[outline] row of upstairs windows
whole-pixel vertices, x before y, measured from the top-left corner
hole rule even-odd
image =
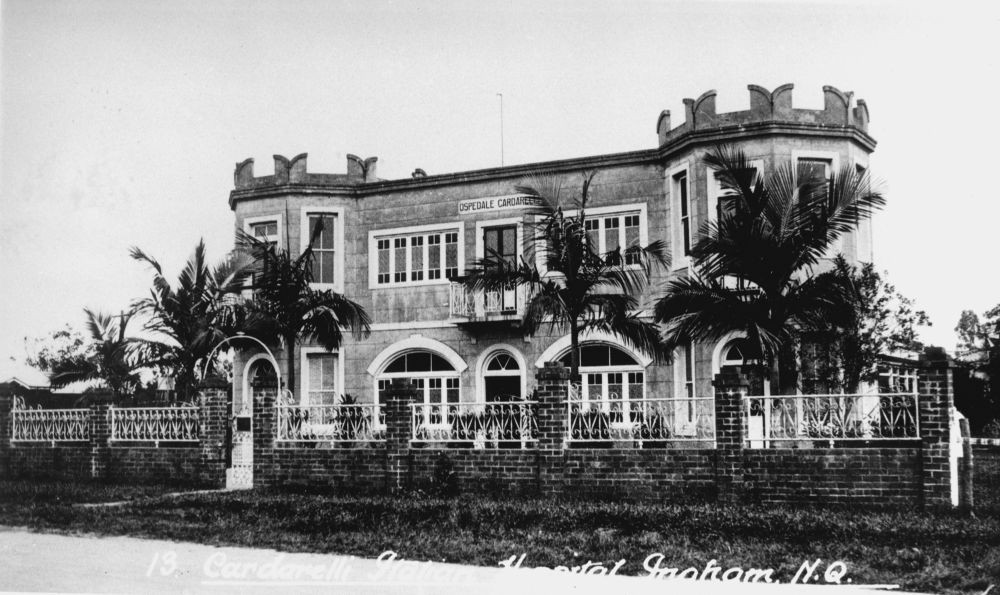
[[[382,286],[412,282],[434,281],[458,276],[458,249],[459,235],[457,231],[448,231],[406,235],[379,237],[376,242],[378,265],[376,280],[376,285]]]

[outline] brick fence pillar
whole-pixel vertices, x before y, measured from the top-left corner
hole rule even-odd
[[[918,372],[919,416],[919,426],[922,438],[921,443],[922,504],[926,508],[951,507],[951,484],[950,433],[953,420],[953,365],[948,362],[923,362]]]
[[[230,429],[228,394],[230,384],[222,377],[214,376],[203,379],[199,386],[200,434],[201,461],[203,470],[200,479],[218,487],[225,487],[225,470],[227,466],[228,445],[227,434]]]
[[[255,380],[251,388],[252,394],[248,397],[253,399],[252,406],[253,468],[254,485],[269,485],[273,482],[268,480],[273,474],[273,452],[277,436],[276,417],[276,403],[278,395],[277,380],[272,377],[264,377]]]
[[[0,469],[3,477],[10,477],[11,472],[10,467],[10,451],[12,447],[11,441],[13,436],[13,418],[12,413],[14,404],[15,396],[12,391],[0,388]]]
[[[393,379],[387,391],[387,399],[385,404],[386,434],[386,470],[385,487],[391,493],[409,487],[411,483],[410,446],[413,425],[411,405],[416,401],[416,390],[407,379]]]
[[[112,435],[111,419],[112,395],[109,391],[94,391],[90,396],[90,446],[91,478],[98,479],[110,479],[114,474],[113,470],[107,470],[108,449]]]
[[[742,500],[744,491],[743,478],[743,450],[744,446],[743,425],[743,396],[748,394],[749,381],[741,372],[739,367],[726,367],[713,380],[715,397],[716,471],[716,481],[719,502],[737,503]]]
[[[538,429],[537,452],[537,475],[538,491],[543,495],[557,495],[562,493],[566,443],[568,428],[568,386],[570,375],[569,369],[556,362],[547,362],[543,368],[536,373],[537,387],[537,404],[536,414]]]

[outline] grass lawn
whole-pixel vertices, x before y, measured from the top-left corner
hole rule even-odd
[[[268,547],[288,551],[352,554],[372,558],[389,549],[408,559],[445,561],[491,566],[513,555],[527,554],[523,566],[578,565],[590,560],[611,564],[625,558],[621,574],[646,574],[641,565],[648,554],[663,553],[665,566],[702,569],[714,558],[720,567],[773,568],[775,578],[787,583],[804,561],[845,561],[848,578],[855,584],[899,584],[905,589],[945,592],[983,592],[992,584],[1000,585],[1000,513],[993,507],[972,518],[946,513],[803,509],[553,501],[507,498],[358,497],[322,492],[259,490],[159,498],[154,496],[174,488],[1,480],[0,485],[0,524],[29,527],[37,530],[127,535],[215,544]],[[77,502],[111,501],[134,498],[126,507],[94,508],[72,506]]]

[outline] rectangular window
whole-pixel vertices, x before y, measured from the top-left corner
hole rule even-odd
[[[431,232],[426,233],[379,237],[374,239],[378,259],[375,274],[375,285],[382,286],[409,283],[424,283],[430,281],[439,281],[444,277],[453,277],[458,275],[458,232]]]
[[[278,237],[278,224],[276,220],[271,221],[266,221],[251,223],[249,226],[251,236],[261,241],[268,243],[273,247],[277,247]]]
[[[445,277],[450,278],[458,276],[458,232],[445,233]]]
[[[691,252],[691,222],[689,198],[688,177],[686,171],[674,176],[674,185],[675,193],[677,197],[681,238],[681,243],[680,247],[683,251],[683,256],[689,256]]]
[[[394,282],[399,283],[405,282],[407,277],[406,272],[406,250],[407,238],[403,237],[394,239],[394,257],[395,261],[394,272]]]
[[[694,421],[695,417],[695,401],[693,400],[695,396],[695,368],[693,344],[689,342],[683,347],[684,357],[683,361],[684,369],[684,389],[686,398],[689,399],[687,406],[687,411],[688,421]]]
[[[641,247],[640,242],[640,230],[639,215],[629,215],[624,218],[624,224],[625,258],[626,264],[639,264],[640,258],[639,254],[634,249]]]
[[[428,280],[437,280],[441,278],[442,271],[441,262],[441,234],[432,234],[427,237],[428,250],[427,248],[428,260]]]
[[[831,161],[827,159],[811,158],[799,158],[796,167],[796,175],[800,183],[808,179],[813,178],[821,180],[829,180],[831,173]]]
[[[587,240],[591,248],[596,251],[599,251],[600,243],[600,219],[585,219],[584,223]]]
[[[390,282],[391,276],[390,272],[391,268],[391,242],[387,239],[380,239],[377,241],[378,263],[377,284],[386,284]]]
[[[335,272],[335,215],[324,213],[314,213],[308,215],[310,240],[315,239],[313,245],[312,276],[312,283],[334,284]]]
[[[584,225],[589,245],[599,254],[603,255],[621,249],[624,253],[629,248],[641,246],[640,217],[638,213],[633,212],[585,219]],[[639,264],[639,255],[634,253],[630,254],[626,253],[625,258],[626,264]]]
[[[621,245],[619,236],[620,234],[620,219],[617,217],[607,217],[603,219],[604,229],[604,253],[617,251]]]
[[[410,238],[410,250],[411,256],[410,267],[410,281],[422,281],[424,274],[424,236],[415,236]]]
[[[337,382],[337,354],[319,353],[306,353],[307,371],[308,403],[314,405],[336,404],[337,400],[336,386]]]

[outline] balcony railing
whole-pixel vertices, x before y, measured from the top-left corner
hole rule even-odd
[[[534,444],[538,433],[535,401],[504,401],[485,403],[418,404],[411,405],[412,433],[414,443],[445,443],[450,446],[480,448],[523,448]]]
[[[743,418],[744,434],[751,449],[792,446],[831,446],[840,441],[857,441],[916,440],[920,438],[919,417],[919,399],[916,393],[894,393],[890,394],[847,394],[768,396],[744,396]]]
[[[643,447],[666,443],[707,441],[715,442],[715,420],[714,397],[678,398],[649,398],[624,401],[612,394],[608,399],[587,401],[570,400],[568,404],[567,442],[594,445],[601,443],[617,443],[633,447]]]
[[[375,443],[384,443],[386,433],[385,412],[384,407],[378,404],[348,404],[302,405],[283,404],[277,407],[278,425],[278,440],[285,442],[324,442],[336,447],[359,446]]]
[[[84,442],[90,439],[89,409],[55,409],[25,408],[23,402],[17,398],[12,413],[12,441],[19,442]]]
[[[520,286],[512,285],[508,290],[498,291],[469,290],[463,283],[453,281],[450,286],[450,316],[454,318],[464,318],[472,320],[497,319],[505,319],[518,317],[523,314],[526,301],[526,289]]]
[[[113,407],[109,409],[109,418],[111,429],[110,441],[135,442],[152,442],[158,446],[160,442],[197,442],[200,438],[200,409],[196,406],[178,406],[174,407],[153,407],[121,408]]]

